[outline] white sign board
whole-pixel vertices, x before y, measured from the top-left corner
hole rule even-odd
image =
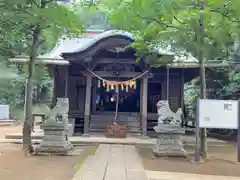
[[[0,105],[0,120],[8,120],[9,118],[9,105]]]
[[[199,127],[202,128],[213,128],[232,129],[238,129],[238,101],[230,100],[218,100],[204,99],[200,99],[198,102],[198,113]]]

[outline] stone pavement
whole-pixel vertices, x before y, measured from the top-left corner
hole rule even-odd
[[[134,146],[130,145],[114,145],[100,144],[94,156],[91,156],[86,159],[81,167],[77,172],[73,178],[73,180],[147,180],[146,174],[143,167],[140,159],[138,155]]]
[[[175,179],[182,180],[238,180],[240,179],[239,177],[223,176],[208,175],[194,174],[181,173],[165,172],[155,171],[151,171],[145,170],[146,174],[149,180],[177,180]]]
[[[154,171],[144,170],[142,165],[141,160],[134,146],[130,145],[120,145],[100,144],[95,154],[95,155],[88,157],[81,166],[81,167],[74,176],[72,180],[133,180],[177,180],[175,179],[184,180],[203,180],[201,179],[208,180],[239,180],[239,177],[219,176],[183,173],[167,172]]]

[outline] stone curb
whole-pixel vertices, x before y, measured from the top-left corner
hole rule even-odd
[[[100,140],[102,141],[97,141],[89,140],[91,141],[83,140],[71,140],[70,138],[71,143],[76,146],[87,145],[91,145],[108,144],[116,144],[129,145],[142,146],[144,147],[149,146],[147,147],[155,145],[154,144],[150,142],[151,143],[141,142],[120,142],[108,141]],[[0,143],[9,143],[22,144],[22,139],[0,139]],[[210,147],[220,147],[225,148],[223,147],[229,148],[225,146],[227,145],[226,144],[214,143],[210,144],[207,145]],[[32,139],[32,143],[34,144],[38,144],[43,140],[41,139]],[[193,143],[187,143],[183,145],[186,146],[188,146],[191,147],[196,145]]]

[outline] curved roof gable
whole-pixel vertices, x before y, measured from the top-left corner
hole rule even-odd
[[[72,48],[72,51],[64,52],[62,52],[63,57],[64,56],[71,55],[83,52],[89,49],[98,43],[107,39],[110,38],[118,37],[129,40],[131,42],[135,41],[134,40],[134,38],[130,33],[117,30],[110,30],[94,36],[92,38],[88,38],[87,40],[81,42],[78,47]]]

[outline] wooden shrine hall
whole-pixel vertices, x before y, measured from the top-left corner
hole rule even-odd
[[[152,67],[148,62],[147,58],[140,58],[137,62],[136,50],[128,46],[135,41],[131,34],[115,30],[98,33],[90,33],[81,38],[60,40],[51,52],[39,57],[39,61],[42,60],[52,71],[54,75],[54,92],[53,103],[55,103],[57,97],[65,97],[69,98],[69,119],[74,122],[74,135],[106,133],[106,124],[114,123],[126,125],[128,135],[150,135],[153,131],[153,127],[158,118],[156,105],[159,100],[168,100],[172,111],[176,111],[179,108],[184,106],[184,83],[191,80],[198,75],[198,62],[193,56],[189,65],[182,66],[178,59],[170,65],[163,67]],[[158,58],[164,58],[169,57],[174,58],[172,54],[158,52]],[[14,62],[18,63],[25,62],[23,57],[14,58]]]

